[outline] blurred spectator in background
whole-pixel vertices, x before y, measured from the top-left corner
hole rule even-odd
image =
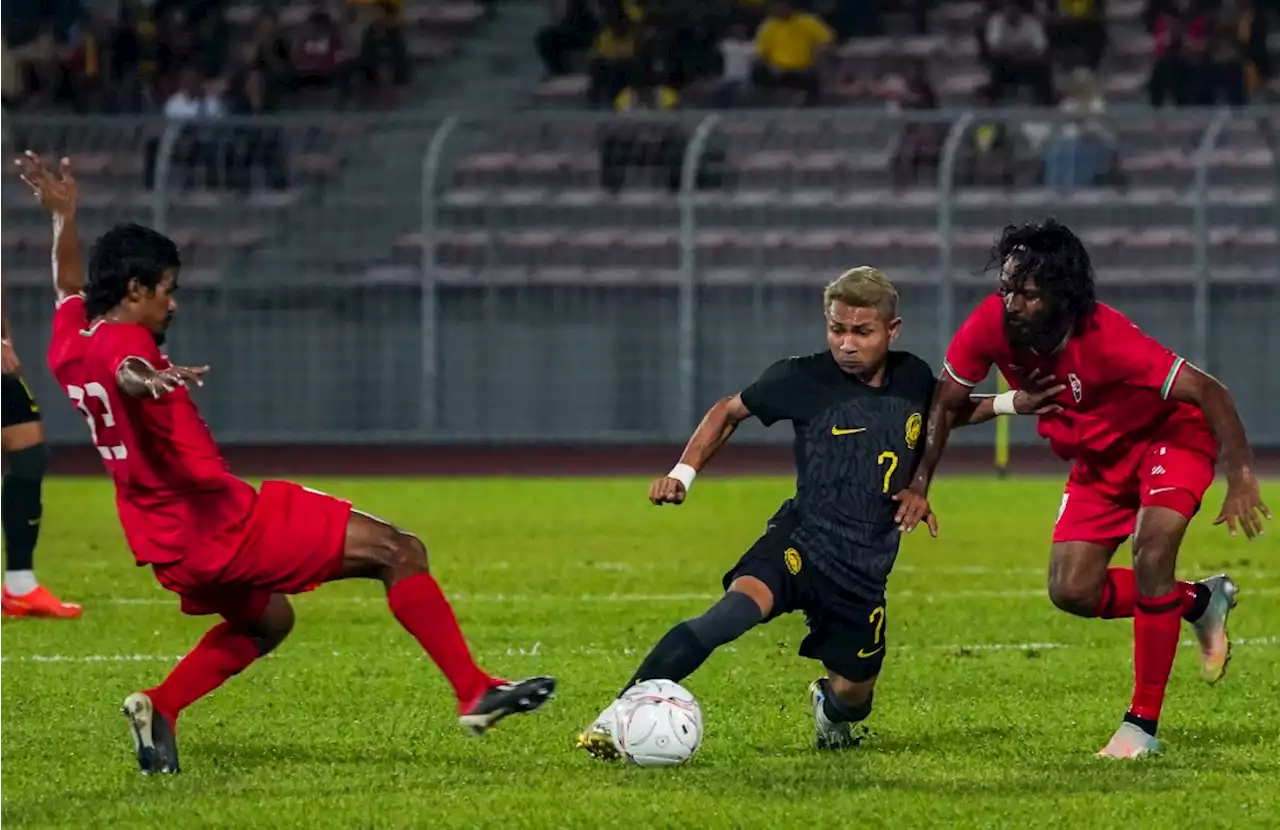
[[[1043,175],[1045,186],[1061,190],[1070,190],[1083,187],[1120,184],[1118,159],[1115,137],[1100,118],[1107,108],[1094,72],[1084,67],[1078,67],[1070,74],[1060,109],[1066,117],[1050,139],[1045,153]]]
[[[365,29],[362,37],[360,53],[360,71],[366,90],[376,98],[394,97],[396,91],[410,81],[410,67],[406,40],[396,3],[384,0],[376,5],[373,19]]]
[[[796,11],[788,0],[778,0],[771,4],[769,17],[760,25],[755,38],[758,60],[753,70],[753,82],[756,87],[773,92],[788,88],[802,92],[805,105],[815,105],[820,97],[820,77],[824,54],[835,39],[834,31],[820,18],[807,12]]]
[[[1024,86],[1030,88],[1036,105],[1049,106],[1055,103],[1052,68],[1048,59],[1048,42],[1043,23],[1037,16],[1024,8],[1022,0],[1004,0],[1003,4],[986,21],[982,37],[989,66],[991,90],[998,100],[1004,100]]]
[[[617,5],[611,5],[603,12],[603,23],[592,44],[588,59],[589,80],[588,103],[595,105],[605,105],[613,101],[625,89],[638,81],[641,40],[640,26]]]
[[[1069,70],[1082,66],[1098,71],[1108,40],[1105,19],[1105,0],[1051,0],[1053,6],[1049,22],[1050,44],[1059,64]]]
[[[1195,7],[1192,0],[1173,0],[1156,11],[1152,25],[1154,60],[1149,82],[1149,92],[1151,105],[1159,108],[1170,96],[1176,105],[1187,105],[1199,97],[1199,91],[1203,86],[1205,52],[1209,27],[1208,16]]]
[[[258,15],[253,25],[251,41],[256,50],[256,62],[265,74],[269,83],[280,85],[287,83],[292,77],[291,51],[288,43],[280,31],[278,19],[274,13],[264,11]]]
[[[1260,89],[1270,75],[1266,17],[1257,13],[1252,0],[1226,0],[1210,24],[1200,103],[1209,106],[1220,102],[1240,107],[1247,102],[1252,93]]]
[[[673,88],[655,82],[662,72],[662,66],[658,66],[634,74],[633,81],[620,91],[614,99],[614,110],[620,117],[603,130],[600,145],[601,184],[606,190],[616,193],[622,189],[629,170],[646,172],[673,193],[679,191],[686,138],[678,122],[653,116],[658,113],[674,110],[680,105],[680,96]]]
[[[344,101],[349,79],[344,77],[344,64],[346,59],[341,31],[332,17],[325,11],[317,7],[311,13],[295,37],[292,58],[294,73],[294,86],[299,91],[311,89],[337,90],[336,100],[340,103]]]
[[[24,98],[37,105],[51,105],[58,97],[62,83],[62,69],[59,58],[59,49],[54,21],[47,19],[40,22],[34,36],[27,42],[10,45],[9,56],[19,75]]]
[[[243,193],[250,191],[253,180],[252,171],[259,166],[263,170],[266,183],[274,190],[287,190],[288,182],[281,126],[269,123],[238,123],[229,131],[226,140],[228,186]],[[265,67],[261,62],[253,61],[241,67],[231,78],[228,97],[229,108],[233,114],[243,116],[261,116],[276,113],[279,103],[279,89],[270,79]]]
[[[896,187],[919,185],[923,177],[931,181],[936,179],[941,150],[948,127],[943,122],[924,123],[908,121],[903,127],[891,159],[891,174]],[[920,59],[910,59],[903,73],[873,91],[877,96],[887,98],[891,108],[906,111],[936,110],[939,106],[938,96],[929,78],[926,64]]]
[[[751,95],[751,80],[752,68],[756,54],[755,43],[749,38],[746,24],[734,21],[719,44],[721,59],[721,71],[719,81],[715,88],[714,99],[717,105],[723,107],[741,106],[749,102]]]
[[[65,99],[77,113],[101,110],[106,100],[105,68],[103,64],[105,56],[104,46],[108,39],[100,22],[86,11],[68,32],[67,43],[62,52],[62,59]]]
[[[224,119],[227,114],[220,82],[207,83],[195,67],[187,67],[180,70],[178,87],[169,97],[164,106],[164,115],[170,123],[179,126],[170,156],[173,167],[184,171],[183,186],[189,189],[196,184],[195,171],[201,166],[205,172],[205,187],[216,187],[221,181],[224,164],[223,130],[211,123]],[[155,176],[161,138],[156,137],[148,140],[145,151],[145,184],[149,190],[155,186]]]
[[[981,111],[969,131],[969,140],[962,153],[959,174],[960,183],[967,186],[992,186],[1011,187],[1015,182],[1016,137],[1003,120],[995,117],[992,111],[999,104],[999,96],[991,86],[982,86],[975,92],[974,105]]]

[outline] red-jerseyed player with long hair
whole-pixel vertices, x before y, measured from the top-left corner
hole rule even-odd
[[[1235,603],[1236,585],[1224,574],[1195,583],[1175,579],[1176,558],[1182,538],[1214,477],[1215,464],[1221,456],[1227,479],[1227,498],[1215,522],[1254,537],[1270,515],[1262,502],[1244,427],[1227,388],[1144,333],[1118,311],[1096,301],[1093,268],[1082,242],[1065,225],[1052,221],[1007,228],[994,248],[993,264],[1000,269],[999,292],[983,301],[956,333],[950,345],[930,410],[925,452],[898,519],[906,531],[930,513],[926,493],[958,413],[971,406],[970,391],[996,365],[1014,390],[1063,385],[1051,410],[1039,415],[1038,432],[1061,458],[1073,461],[1054,530],[1048,594],[1059,609],[1084,617],[1135,618],[1135,689],[1121,726],[1099,755],[1133,759],[1159,750],[1156,730],[1183,620],[1190,622],[1199,640],[1203,677],[1212,684],[1222,677],[1229,655],[1226,617]],[[1132,534],[1133,568],[1108,567],[1115,550]],[[1007,400],[998,412],[1011,410]]]
[[[158,348],[175,312],[180,263],[177,247],[160,233],[135,225],[119,226],[102,235],[93,248],[86,281],[75,222],[77,187],[65,158],[58,173],[48,170],[35,154],[15,160],[26,183],[53,216],[56,307],[48,359],[54,375],[89,424],[91,436],[116,487],[118,512],[125,536],[138,564],[151,566],[157,582],[178,595],[183,613],[223,617],[156,687],[129,695],[124,704],[142,773],[180,771],[175,735],[178,713],[278,646],[292,628],[294,615],[287,597],[333,580],[361,577],[382,580],[391,612],[441,669],[456,691],[460,723],[473,734],[482,733],[506,715],[536,709],[554,694],[554,679],[539,677],[512,684],[487,673],[475,663],[449,604],[428,569],[426,548],[416,537],[351,508],[350,503],[288,482],[268,481],[258,490],[230,474],[186,387],[202,384],[208,368],[172,365]]]

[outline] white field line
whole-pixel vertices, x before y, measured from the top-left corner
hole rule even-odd
[[[451,601],[489,603],[595,603],[608,604],[704,602],[717,600],[722,594],[707,592],[578,594],[541,593],[537,594],[471,594],[463,592],[446,594]],[[887,592],[889,599],[916,599],[928,602],[937,601],[979,599],[1007,600],[1014,599],[1048,599],[1045,589],[1021,589],[937,591],[920,591],[905,589]],[[386,600],[380,596],[332,596],[304,594],[306,604],[383,604]],[[109,597],[89,602],[126,605],[177,605],[177,596],[157,593],[154,597]],[[1240,597],[1246,600],[1253,596],[1280,596],[1280,586],[1240,590]]]
[[[36,654],[0,657],[0,662],[7,663],[49,664],[66,663],[77,664],[96,663],[164,662],[173,663],[181,659],[182,655],[146,654],[91,654],[87,655]],[[1087,646],[1053,642],[1025,642],[1021,643],[986,643],[930,645],[922,646],[902,645],[893,647],[894,653],[918,654],[983,651],[1036,651],[1091,648]],[[621,648],[577,647],[561,650],[543,647],[542,642],[536,642],[530,647],[509,647],[503,651],[494,651],[484,656],[516,656],[533,658],[571,656],[640,656],[643,649]],[[290,654],[286,650],[283,659],[341,658],[345,656],[366,659],[368,655],[360,652],[306,652]],[[1280,635],[1232,639],[1233,646],[1270,647],[1280,645]],[[1194,640],[1184,640],[1179,645],[1185,649],[1197,646]],[[730,645],[722,650],[731,652],[738,650]],[[264,659],[282,659],[279,655],[273,654]],[[426,660],[424,656],[415,660]]]

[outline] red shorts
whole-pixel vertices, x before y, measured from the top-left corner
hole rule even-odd
[[[1112,465],[1103,470],[1078,461],[1071,470],[1060,505],[1053,535],[1053,542],[1087,542],[1115,549],[1133,533],[1139,508],[1151,506],[1167,507],[1190,519],[1198,512],[1203,496],[1214,480],[1216,458],[1190,446],[1202,444],[1200,440],[1181,442],[1174,431],[1138,445],[1125,459],[1122,466]]]
[[[346,529],[352,508],[349,502],[289,482],[267,481],[262,485],[252,512],[230,557],[194,555],[177,562],[155,566],[154,574],[163,587],[181,596],[181,610],[188,615],[220,614],[232,620],[255,620],[261,617],[272,594],[295,594],[309,591],[341,574]]]

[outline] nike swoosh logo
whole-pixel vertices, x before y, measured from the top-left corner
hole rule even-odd
[[[862,432],[866,431],[866,428],[861,428],[843,429],[833,426],[830,433],[834,436],[843,436]]]
[[[1148,490],[1148,495],[1153,495],[1177,489],[1179,489],[1175,487],[1164,487],[1160,488],[1153,488]]]
[[[882,646],[870,652],[866,652],[863,650],[859,650],[858,657],[863,658],[869,658],[883,651],[885,647],[882,644]]]

